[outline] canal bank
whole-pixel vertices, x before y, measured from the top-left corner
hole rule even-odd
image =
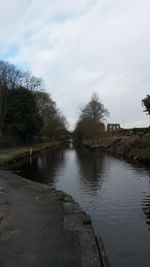
[[[111,136],[103,138],[102,137],[99,141],[91,142],[84,142],[85,146],[92,150],[99,151],[103,151],[111,153],[111,154],[116,156],[120,156],[130,161],[136,161],[148,164],[150,161],[150,134],[141,135],[139,134],[140,135],[122,136]]]
[[[63,192],[54,190],[48,186],[28,180],[6,171],[0,171],[0,245],[1,249],[0,254],[0,266],[4,267],[7,266],[15,267],[26,266],[40,266],[71,267],[99,267],[103,266],[101,260],[99,251],[90,218],[81,209],[78,204],[74,202],[72,198]]]
[[[24,158],[29,157],[35,154],[38,154],[49,151],[49,150],[54,149],[62,145],[64,143],[60,141],[56,141],[54,142],[44,143],[28,146],[19,147],[9,148],[0,149],[0,168],[3,169],[7,169],[10,165],[15,163],[17,161]]]

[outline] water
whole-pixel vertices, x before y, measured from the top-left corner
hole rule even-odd
[[[101,235],[111,267],[150,267],[150,169],[138,166],[134,166],[122,160],[107,155],[89,151],[84,149],[77,149],[69,148],[67,149],[59,149],[51,151],[45,155],[37,156],[20,162],[18,166],[13,167],[20,175],[33,180],[48,184],[52,187],[69,193],[92,218],[94,229],[98,239]]]

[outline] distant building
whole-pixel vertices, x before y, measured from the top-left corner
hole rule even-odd
[[[108,124],[107,127],[107,132],[112,132],[116,131],[121,130],[120,124]]]

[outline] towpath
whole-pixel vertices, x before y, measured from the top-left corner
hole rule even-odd
[[[52,190],[48,186],[30,181],[11,173],[7,171],[0,171],[0,266],[3,267],[59,267],[101,267],[101,261],[93,230],[90,219],[73,200],[71,197],[60,191]]]

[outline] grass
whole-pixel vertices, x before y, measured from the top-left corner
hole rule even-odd
[[[138,158],[140,160],[144,160],[142,161],[146,160],[150,160],[150,147],[147,147],[143,148],[135,148],[130,150],[129,155],[130,157],[134,157],[134,156]]]
[[[142,137],[135,135],[137,136],[131,135],[133,136],[111,137],[104,138],[98,141],[96,139],[95,142],[88,140],[84,140],[84,145],[91,147],[94,145],[94,148],[96,148],[96,144],[101,151],[103,148],[103,146],[106,151],[109,147],[109,152],[114,153],[119,155],[123,155],[127,158],[135,160],[137,160],[148,163],[150,162],[150,136],[148,135],[149,136],[146,135],[141,138]]]
[[[13,163],[18,160],[26,157],[30,156],[30,149],[32,149],[32,154],[42,153],[48,150],[56,147],[60,145],[63,142],[52,142],[50,143],[46,143],[38,144],[37,146],[29,147],[22,147],[11,149],[6,150],[0,154],[0,168],[6,168]]]

